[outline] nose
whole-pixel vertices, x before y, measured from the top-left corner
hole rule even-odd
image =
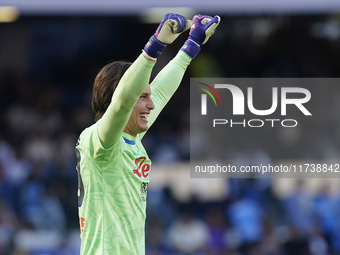
[[[152,99],[150,98],[152,97],[150,97],[147,104],[147,108],[150,110],[152,110],[156,107],[155,106]]]

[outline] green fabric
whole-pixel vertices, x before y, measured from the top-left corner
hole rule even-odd
[[[153,124],[157,117],[170,99],[175,92],[179,86],[184,74],[187,67],[190,63],[192,59],[188,55],[182,51],[179,51],[175,58],[170,61],[158,74],[155,78],[150,85],[151,89],[151,97],[155,105],[155,109],[151,111],[150,115],[148,119],[148,128]],[[144,136],[145,132],[141,135]],[[189,94],[188,97],[189,100]]]
[[[149,181],[149,173],[151,166],[151,162],[138,136],[135,138],[123,132],[120,138],[112,147],[105,149],[102,144],[97,133],[101,120],[82,132],[76,149],[80,152],[80,162],[78,168],[84,188],[84,198],[79,204],[79,215],[81,227],[81,255],[106,255],[113,254],[136,255],[145,255],[145,244],[144,229],[146,214],[146,192]],[[135,145],[128,144],[123,137],[127,138],[130,141],[135,141]]]
[[[146,87],[154,64],[148,61],[141,55],[131,66],[124,75],[114,93],[112,101],[108,109],[99,121],[82,132],[78,141],[76,148],[78,163],[77,167],[79,180],[78,201],[81,232],[81,255],[109,255],[113,254],[136,255],[145,255],[145,235],[144,231],[146,210],[146,194],[149,181],[149,172],[151,168],[151,162],[141,142],[143,136],[145,132],[134,137],[123,132],[132,110],[139,97]],[[151,111],[149,118],[149,126],[152,124],[178,87],[191,58],[183,52],[180,51],[177,55],[157,76],[151,84],[152,98],[155,105],[155,110]]]
[[[101,119],[102,120],[98,130],[99,135],[105,147],[109,147],[115,143],[120,137],[130,117],[132,110],[138,99],[147,86],[150,78],[152,69],[155,63],[147,61],[144,56],[140,55],[129,68],[125,73],[121,79],[113,95],[111,103]]]

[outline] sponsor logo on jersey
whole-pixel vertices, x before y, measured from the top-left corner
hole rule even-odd
[[[81,234],[84,230],[85,222],[85,218],[81,217],[79,219],[80,228]]]
[[[136,159],[135,158],[135,163],[137,168],[133,170],[133,173],[139,177],[142,177],[147,178],[149,174],[151,167],[151,165],[146,163],[144,164],[146,157],[141,157]]]
[[[147,195],[148,184],[147,182],[143,182],[141,185],[140,196],[142,201],[146,201]]]

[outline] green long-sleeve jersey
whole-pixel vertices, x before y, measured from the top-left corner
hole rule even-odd
[[[132,255],[145,255],[145,237],[144,230],[146,215],[146,198],[151,162],[141,142],[145,132],[139,134],[135,137],[123,132],[135,103],[148,84],[154,63],[148,61],[141,54],[124,74],[115,91],[110,105],[100,120],[82,132],[77,143],[76,150],[78,161],[77,169],[78,173],[78,201],[81,236],[81,255],[109,255],[113,254]],[[151,111],[148,122],[150,127],[178,87],[185,71],[192,59],[181,50],[177,55],[156,77],[150,85],[151,89],[151,97],[155,105],[155,109]]]

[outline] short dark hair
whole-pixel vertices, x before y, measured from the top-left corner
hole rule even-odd
[[[113,94],[121,78],[126,71],[131,65],[131,62],[123,61],[116,61],[108,64],[101,69],[95,79],[93,87],[92,102],[92,108],[96,114],[95,121],[98,121],[103,115],[111,102]]]

